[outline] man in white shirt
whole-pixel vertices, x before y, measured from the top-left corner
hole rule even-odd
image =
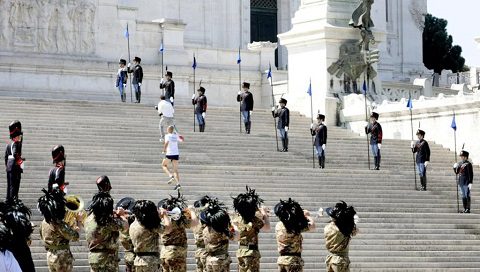
[[[166,127],[172,126],[176,125],[174,123],[174,109],[171,103],[166,101],[166,99],[164,95],[163,95],[159,98],[161,99],[156,108],[158,111],[159,115],[161,118],[159,123],[160,137],[160,142],[164,141],[165,134],[164,132]]]
[[[179,135],[174,131],[174,126],[169,126],[167,129],[168,134],[165,137],[165,141],[162,154],[165,154],[165,157],[162,162],[162,167],[164,171],[169,177],[168,185],[176,181],[175,191],[181,188],[179,176],[178,171],[179,151],[178,146],[178,142],[182,140]],[[169,171],[168,167],[169,161],[172,163],[173,173]]]

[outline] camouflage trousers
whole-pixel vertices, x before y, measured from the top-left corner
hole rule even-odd
[[[88,256],[91,272],[118,272],[119,266],[118,252],[110,253],[112,252],[90,252]]]
[[[327,272],[348,272],[350,271],[349,267],[350,263],[349,257],[335,254],[328,254],[325,261],[326,264]]]
[[[135,254],[133,252],[129,251],[125,251],[124,260],[125,260],[126,272],[131,272],[136,271],[132,268],[134,267]]]
[[[100,263],[96,264],[90,264],[90,272],[118,272],[119,266],[117,262],[113,263],[109,263],[101,264]]]
[[[302,272],[304,263],[302,258],[297,256],[280,256],[277,261],[277,263],[279,267],[279,272]]]
[[[160,272],[160,266],[157,264],[151,264],[153,265],[143,266],[135,266],[133,271],[138,272]]]
[[[348,272],[350,271],[349,266],[348,264],[336,264],[331,263],[327,264],[327,272]]]
[[[260,258],[255,256],[243,256],[241,257],[237,257],[238,261],[238,271],[241,272],[259,272],[260,270]]]
[[[160,264],[158,256],[138,256],[138,254],[135,258],[134,265],[134,271],[137,272],[157,272],[161,271],[160,268]]]
[[[206,260],[206,271],[209,272],[229,272],[230,268],[231,260],[228,254],[225,255],[209,256],[208,256]]]
[[[298,264],[293,264],[291,265],[279,265],[279,272],[302,272],[304,267]]]
[[[163,258],[161,259],[161,263],[162,271],[165,272],[185,272],[187,271],[186,266],[186,259],[182,257],[180,258],[171,259],[169,258]]]
[[[195,258],[196,260],[196,272],[206,272],[206,257],[197,257]]]
[[[63,249],[61,250],[52,250],[47,252],[47,261],[49,269],[50,272],[69,272],[73,271],[73,264],[74,258],[69,249]]]

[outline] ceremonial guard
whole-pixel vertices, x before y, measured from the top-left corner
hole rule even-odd
[[[160,271],[159,234],[171,227],[170,226],[170,220],[164,210],[158,210],[154,202],[147,200],[138,200],[133,207],[133,212],[135,216],[135,221],[131,224],[129,232],[134,248],[135,255],[134,268],[134,272],[158,272]],[[163,220],[163,224],[161,223],[161,219]]]
[[[7,194],[6,198],[7,202],[14,202],[14,200],[18,199],[19,187],[20,187],[21,175],[23,172],[23,163],[25,159],[22,156],[22,148],[23,136],[22,127],[20,121],[15,120],[9,125],[9,129],[11,142],[6,145],[5,154],[5,164],[7,176]]]
[[[110,193],[111,189],[112,189],[110,180],[109,179],[107,176],[103,175],[103,176],[98,177],[96,181],[97,189],[98,187],[98,192],[101,192]]]
[[[203,232],[206,226],[206,222],[200,219],[200,213],[205,210],[209,206],[207,205],[210,201],[210,197],[206,195],[200,199],[194,202],[192,216],[192,227],[194,235],[195,240],[195,244],[197,249],[195,253],[196,267],[196,272],[206,272],[206,263],[207,253],[205,247],[205,243],[203,237]]]
[[[281,200],[275,207],[274,210],[275,214],[280,220],[276,225],[275,229],[278,251],[280,255],[277,260],[277,263],[279,267],[279,272],[299,272],[303,271],[304,262],[301,256],[302,252],[302,243],[303,241],[302,232],[311,231],[315,229],[315,223],[307,210],[303,210],[297,201],[290,199],[286,201]]]
[[[249,91],[250,85],[250,83],[244,82],[242,84],[242,88],[243,92],[238,92],[237,97],[237,102],[240,102],[240,110],[245,127],[246,134],[250,134],[251,126],[251,115],[253,110],[254,102],[253,96],[251,92]]]
[[[264,208],[260,207],[263,201],[255,192],[255,191],[247,186],[246,193],[239,194],[236,198],[233,199],[233,206],[236,212],[232,219],[232,223],[238,231],[239,239],[239,249],[237,250],[238,266],[238,272],[260,272],[260,261],[261,255],[258,248],[258,235],[261,230],[270,230],[270,225],[268,212]]]
[[[85,225],[85,234],[89,250],[88,259],[92,272],[117,272],[119,267],[118,264],[118,252],[119,248],[118,244],[119,232],[129,227],[126,218],[126,213],[121,209],[113,212],[113,200],[109,194],[104,192],[98,192],[93,198],[88,217],[86,218]]]
[[[352,206],[348,206],[344,201],[335,204],[335,207],[326,209],[326,213],[331,217],[332,221],[324,227],[325,244],[326,248],[329,252],[325,261],[327,269],[327,272],[349,272],[350,261],[349,256],[349,244],[352,237],[356,235],[357,229],[355,219],[356,211]]]
[[[161,241],[162,245],[160,259],[163,272],[186,272],[187,246],[188,248],[187,240],[186,229],[191,227],[192,221],[192,216],[190,210],[188,209],[183,197],[178,191],[178,196],[165,199],[161,201],[158,206],[166,211],[171,219],[171,228],[165,230],[161,235]]]
[[[62,192],[67,193],[67,189],[66,186],[70,184],[65,181],[65,173],[66,159],[65,150],[62,145],[55,145],[52,150],[52,159],[55,166],[50,170],[49,174],[48,187],[48,191],[51,192],[55,188],[59,188]]]
[[[379,117],[379,114],[375,112],[372,112],[370,116],[370,122],[365,128],[365,133],[367,134],[371,134],[370,139],[370,143],[371,151],[373,155],[375,163],[375,170],[380,170],[381,154],[380,149],[381,151],[382,140],[383,136],[382,127],[377,121]]]
[[[197,90],[197,95],[198,96],[192,95],[192,104],[195,105],[195,113],[196,119],[198,123],[200,132],[204,132],[205,130],[205,121],[207,106],[207,98],[205,95],[205,88],[201,87]]]
[[[121,243],[125,250],[124,258],[125,264],[125,272],[134,272],[134,264],[135,256],[133,243],[130,237],[129,233],[129,229],[123,229],[120,233],[119,239]],[[121,208],[127,212],[127,219],[129,227],[134,221],[135,217],[132,212],[135,201],[132,197],[126,197],[117,202],[116,209]]]
[[[133,61],[134,66],[135,67],[131,68],[131,64],[129,62],[127,67],[128,73],[133,73],[132,83],[133,87],[134,87],[136,100],[135,103],[140,103],[141,97],[141,89],[143,77],[143,70],[141,66],[140,67],[141,58],[140,58],[136,56],[135,57]]]
[[[169,101],[172,105],[173,107],[174,103],[175,89],[175,84],[173,80],[172,79],[173,75],[172,72],[168,71],[167,71],[165,75],[165,80],[163,77],[161,80],[160,85],[160,89],[165,89],[165,93],[164,93],[166,101]]]
[[[13,241],[13,236],[12,238],[11,230],[7,227],[3,221],[0,221],[0,271],[11,272],[22,272],[20,266],[12,253],[8,248]]]
[[[119,68],[117,72],[116,83],[116,88],[118,88],[122,102],[126,102],[126,95],[127,83],[128,75],[126,65],[126,60],[122,59],[120,59],[119,64]]]
[[[286,108],[287,100],[283,98],[279,99],[280,108],[272,108],[272,114],[274,118],[278,117],[277,126],[277,130],[281,138],[282,144],[282,152],[288,152],[288,143],[289,117],[289,110],[290,109]]]
[[[70,250],[70,241],[75,241],[79,240],[78,225],[73,228],[64,221],[66,211],[64,193],[58,188],[49,192],[43,189],[45,195],[39,198],[38,203],[38,208],[44,217],[40,227],[40,237],[44,243],[47,251],[47,262],[50,272],[66,272],[73,271],[73,266],[74,258]]]
[[[426,175],[427,167],[429,163],[430,159],[430,149],[428,143],[424,138],[426,132],[418,128],[417,134],[418,140],[416,143],[413,140],[411,143],[411,148],[413,153],[417,153],[416,156],[416,160],[417,170],[420,178],[421,186],[420,191],[427,191],[427,179]]]
[[[310,132],[311,131],[311,136],[315,136],[314,143],[315,150],[318,157],[319,165],[320,168],[325,168],[325,152],[327,140],[327,127],[324,123],[325,119],[325,115],[321,114],[318,114],[316,120],[317,118],[317,125],[311,124]]]
[[[1,219],[7,228],[10,230],[12,241],[7,248],[14,256],[21,268],[21,271],[26,272],[34,272],[35,269],[29,245],[31,244],[31,235],[33,231],[33,225],[30,220],[31,214],[31,210],[23,204],[21,200],[16,199],[12,202],[8,203],[0,203],[0,209]]]
[[[461,161],[454,164],[453,169],[456,175],[458,175],[458,185],[462,194],[462,200],[464,209],[462,213],[470,213],[471,205],[471,197],[470,195],[472,187],[473,181],[473,169],[472,165],[468,160],[469,152],[462,150],[460,154]]]
[[[217,200],[219,199],[211,199],[208,208],[204,211],[200,213],[200,219],[208,225],[204,228],[203,236],[207,253],[207,257],[206,262],[207,272],[229,272],[231,261],[228,251],[229,245],[229,240],[233,240],[235,237],[235,232],[231,224],[229,216],[224,205]]]

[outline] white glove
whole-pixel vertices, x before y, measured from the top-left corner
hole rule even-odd
[[[123,87],[126,88],[127,86],[127,84],[123,84]]]
[[[206,116],[206,112],[203,112],[202,115],[203,118],[207,117]]]
[[[379,143],[378,142],[377,146],[380,151],[381,148],[381,144]]]
[[[142,86],[142,83],[138,83],[138,86]]]
[[[455,163],[453,166],[454,169],[458,168],[459,164],[458,166],[458,163]]]
[[[314,127],[313,122],[310,126],[310,129],[313,129]]]
[[[241,91],[240,91],[236,94],[241,95]]]
[[[195,99],[195,94],[192,95],[192,100]]]
[[[274,107],[273,106],[271,110],[273,111],[271,112],[275,111],[276,108]]]
[[[472,190],[472,185],[474,184],[471,183],[469,184],[468,185],[469,190]]]
[[[285,126],[284,130],[286,131],[284,132],[288,132],[289,128],[288,126]]]
[[[411,141],[411,148],[414,148],[415,146],[415,142],[413,141]]]
[[[130,68],[131,67],[131,63],[128,63],[127,67]]]
[[[160,82],[160,84],[164,84],[164,78],[162,78]]]
[[[173,97],[169,97],[171,98],[169,99],[172,104],[174,102],[174,98]]]
[[[252,116],[253,111],[249,111],[249,115]]]
[[[429,161],[426,161],[424,164],[425,167],[428,167],[429,163]]]
[[[326,146],[326,144],[323,144],[322,147],[323,150],[325,150]]]

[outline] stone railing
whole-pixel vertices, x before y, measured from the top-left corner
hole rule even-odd
[[[449,73],[447,76],[448,83],[449,85],[456,84],[465,84],[469,85],[471,80],[470,81],[471,77],[470,72],[463,72],[459,73]]]
[[[410,94],[413,99],[418,99],[422,95],[424,95],[423,88],[422,86],[419,86],[408,83],[386,82],[382,82],[382,88],[380,92],[377,92],[377,96],[383,100],[394,101],[399,101],[403,98],[408,98]],[[379,99],[374,99],[377,100]]]

